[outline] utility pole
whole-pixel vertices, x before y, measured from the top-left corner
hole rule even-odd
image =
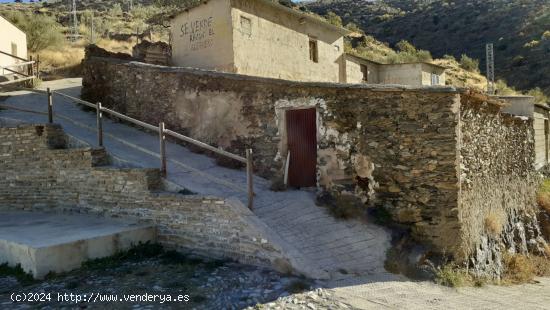
[[[79,36],[78,25],[77,15],[76,4],[76,0],[72,0],[72,8],[71,17],[72,21],[71,30],[71,39],[74,43],[76,41]]]
[[[91,22],[91,43],[93,44],[95,43],[94,30],[94,14],[92,11]]]
[[[495,74],[494,53],[493,44],[489,42],[486,46],[486,63],[487,85],[487,92],[490,96],[495,94]]]

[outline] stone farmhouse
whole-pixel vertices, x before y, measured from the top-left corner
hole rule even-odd
[[[0,27],[2,34],[0,37],[0,51],[4,51],[13,55],[20,58],[27,59],[27,41],[26,34],[21,30],[17,27],[1,16],[0,17]],[[11,73],[2,67],[9,66],[13,65],[21,61],[13,57],[4,54],[0,54],[0,65],[2,68],[0,74],[1,76],[6,75]],[[12,69],[14,68],[10,67]]]
[[[300,81],[346,83],[397,84],[418,86],[427,85],[445,85],[444,67],[426,63],[394,64],[382,64],[346,54],[344,50],[344,38],[350,31],[333,25],[313,16],[283,6],[268,0],[210,0],[196,7],[175,14],[171,22],[172,54],[172,65],[205,69],[255,76]]]
[[[319,201],[330,207],[351,203],[366,214],[374,210],[382,212],[389,222],[408,231],[413,239],[424,246],[426,255],[436,254],[468,266],[479,275],[497,277],[503,273],[503,257],[507,250],[518,253],[540,253],[546,244],[539,229],[536,212],[536,151],[542,140],[548,151],[548,110],[537,106],[524,116],[516,112],[504,113],[509,105],[506,100],[467,89],[444,85],[444,68],[423,64],[382,65],[345,54],[343,48],[345,30],[265,0],[212,0],[175,15],[172,21],[172,63],[178,67],[147,63],[163,63],[163,47],[136,49],[135,56],[111,53],[94,46],[88,47],[82,65],[82,98],[105,108],[149,124],[159,124],[160,139],[164,139],[164,124],[172,131],[236,154],[247,154],[252,164],[247,167],[269,184],[284,184],[287,190],[315,189]],[[277,234],[271,229],[282,222],[268,226],[234,197],[209,197],[161,192],[166,185],[158,169],[112,169],[101,166],[108,158],[104,148],[65,150],[67,141],[58,125],[33,125],[0,131],[0,137],[9,142],[0,146],[1,154],[8,154],[0,163],[0,205],[21,208],[56,208],[116,216],[131,216],[158,224],[158,241],[166,246],[202,255],[268,266],[287,271],[301,270],[305,276],[319,271],[314,260],[306,260],[301,248],[289,247],[282,239],[303,238],[303,231]],[[292,217],[309,217],[299,200],[291,213]],[[337,248],[345,256],[354,250],[342,250],[339,243]],[[272,192],[266,190],[262,193],[269,199]],[[369,263],[361,260],[361,271]],[[541,141],[540,127],[546,132]],[[66,156],[64,162],[53,156]],[[17,173],[26,177],[13,179]]]

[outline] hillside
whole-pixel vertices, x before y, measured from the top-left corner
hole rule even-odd
[[[70,19],[68,2],[23,4],[0,4],[0,13],[28,31],[30,41],[40,43],[30,49],[33,53],[41,56],[43,70],[51,74],[45,78],[54,78],[68,74],[66,69],[70,69],[69,74],[77,75],[80,62],[84,54],[84,46],[92,42],[91,28],[92,16],[94,25],[93,41],[101,47],[114,52],[130,52],[137,39],[136,32],[141,38],[168,41],[168,30],[165,26],[165,16],[177,6],[193,4],[198,0],[134,0],[132,9],[127,0],[114,1],[100,0],[83,0],[78,2],[79,33],[83,35],[82,39],[74,43],[68,43],[61,37],[69,32]],[[486,87],[486,80],[477,70],[477,64],[463,64],[460,58],[447,57],[434,60],[430,51],[417,48],[406,42],[395,44],[393,48],[369,35],[361,35],[346,39],[346,51],[350,53],[384,63],[391,63],[420,61],[433,62],[447,67],[447,83],[461,87],[471,87],[482,90]],[[346,22],[338,16],[329,13],[327,20],[334,24],[340,25],[344,23],[353,30],[362,32]],[[375,2],[365,1],[361,7],[377,12],[376,10],[385,10],[386,6]],[[273,0],[303,12],[308,10],[302,4],[295,4],[288,0]],[[404,9],[386,10],[387,14],[403,15]],[[499,83],[500,87],[507,93],[515,93],[503,83]],[[345,1],[333,2],[332,4],[345,4]],[[315,16],[323,18],[312,12],[308,12]],[[42,27],[45,23],[51,26]],[[37,27],[39,31],[33,31]],[[325,0],[326,5],[330,2]]]
[[[344,24],[352,22],[377,39],[394,45],[401,40],[407,40],[419,48],[429,50],[434,57],[440,58],[447,54],[458,58],[464,53],[480,60],[483,72],[485,67],[485,44],[491,42],[495,44],[497,79],[503,79],[516,88],[524,91],[537,87],[543,89],[546,94],[550,96],[550,29],[550,0],[475,0],[459,1],[437,0],[382,0],[378,1],[356,0],[320,0],[306,4],[307,8],[323,16],[332,11],[342,17]]]

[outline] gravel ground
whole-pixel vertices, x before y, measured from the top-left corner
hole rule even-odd
[[[205,262],[176,255],[163,255],[143,259],[103,260],[93,262],[79,270],[64,274],[52,276],[42,281],[17,278],[4,272],[0,274],[0,309],[56,309],[60,308],[113,309],[180,309],[241,309],[263,303],[268,303],[297,290],[308,288],[312,282],[296,277],[283,275],[269,270],[227,262]],[[147,294],[165,295],[170,294],[172,298],[188,295],[188,301],[167,303],[153,302],[140,302],[120,301],[126,295],[133,294],[143,296]],[[38,302],[11,302],[12,293],[44,293],[39,298],[51,297],[51,301],[45,300]],[[98,296],[117,295],[120,300],[115,302],[97,302]],[[72,301],[59,301],[58,294],[76,294]],[[94,298],[96,302],[88,301],[75,302],[77,293],[80,298]]]
[[[320,309],[520,309],[550,309],[550,278],[541,278],[530,284],[514,286],[489,286],[478,288],[471,287],[455,289],[440,286],[430,282],[417,282],[401,277],[383,275],[366,278],[349,278],[333,281],[311,281],[259,268],[228,262],[205,262],[169,253],[155,255],[99,260],[85,265],[82,269],[60,275],[55,275],[41,281],[35,281],[19,275],[10,275],[14,270],[0,267],[0,309],[245,309],[290,310],[299,309],[311,310]],[[173,298],[187,295],[189,300],[180,302],[157,302],[120,301],[130,294],[141,296],[145,294],[163,296],[168,294]],[[58,293],[79,296],[116,295],[120,300],[105,302],[58,300]],[[50,294],[51,300],[39,302],[11,302],[12,293],[37,293]]]

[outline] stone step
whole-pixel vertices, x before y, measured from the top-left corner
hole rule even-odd
[[[73,215],[37,212],[0,212],[0,264],[7,263],[11,266],[21,265],[23,269],[38,279],[42,279],[50,272],[57,273],[66,272],[79,268],[83,262],[93,259],[107,257],[128,249],[137,244],[156,241],[156,230],[154,226],[139,224],[133,221],[110,219],[88,215]]]

